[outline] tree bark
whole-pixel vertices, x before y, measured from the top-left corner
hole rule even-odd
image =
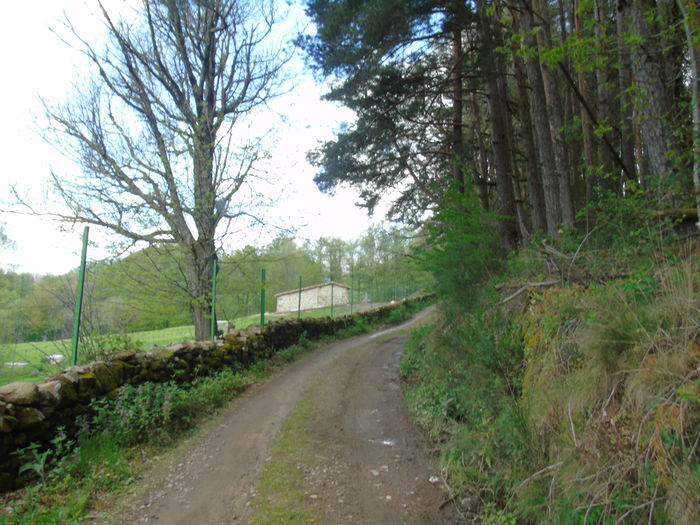
[[[547,105],[541,70],[538,59],[529,55],[525,60],[526,72],[531,91],[530,106],[532,119],[535,131],[535,137],[539,153],[538,157],[540,162],[542,184],[545,204],[545,212],[548,234],[556,234],[562,220],[559,196],[559,184]],[[532,34],[532,12],[525,8],[519,21],[525,37],[524,44],[529,48],[536,48],[535,38]],[[515,10],[512,15],[517,16]]]
[[[643,43],[633,46],[632,67],[635,80],[640,92],[642,103],[640,110],[640,131],[643,145],[652,174],[656,176],[662,186],[661,200],[670,203],[671,196],[665,187],[668,183],[672,172],[672,166],[668,154],[673,150],[672,131],[670,123],[671,107],[668,94],[669,86],[666,79],[663,53],[659,42],[658,29],[651,24],[647,18],[648,13],[656,9],[656,2],[652,0],[637,0],[633,2],[622,2],[622,8],[629,14],[634,33]]]
[[[597,159],[596,144],[594,139],[592,121],[588,112],[581,102],[580,105],[580,111],[582,124],[583,144],[584,161],[585,191],[585,199],[586,205],[592,201],[593,195],[594,180],[591,171],[597,163]],[[580,0],[575,0],[574,8],[575,14],[575,23],[577,38],[584,39],[583,24],[580,5]],[[582,98],[585,100],[590,100],[585,72],[580,68],[577,75],[578,83],[578,88]]]
[[[495,29],[486,11],[483,1],[478,1],[477,6],[480,16],[479,30],[481,31],[483,60],[484,68],[483,73],[486,77],[487,100],[489,109],[489,119],[498,193],[500,203],[499,210],[503,216],[501,223],[503,245],[506,250],[513,250],[518,245],[518,233],[516,219],[516,210],[514,190],[512,181],[513,171],[511,160],[512,139],[509,135],[506,92],[505,87],[505,74],[502,58],[496,56],[493,50],[498,41],[498,37],[494,33]]]
[[[484,210],[488,211],[490,207],[487,184],[489,175],[489,169],[488,154],[485,145],[482,127],[481,109],[477,97],[476,92],[472,92],[471,101],[472,113],[474,120],[474,133],[477,144],[479,171],[475,170],[474,182],[477,195]]]
[[[562,104],[555,73],[546,62],[540,61],[543,84],[553,146],[559,191],[560,206],[562,222],[568,226],[573,226],[574,218],[574,212],[569,178],[570,168],[568,164],[568,158],[566,145],[562,131],[563,125]],[[537,42],[540,52],[551,48],[551,36],[550,21],[547,4],[541,0],[533,0],[533,8],[542,25],[542,30],[537,32]]]
[[[700,39],[698,35],[700,28],[700,10],[696,0],[676,0],[683,17],[683,24],[686,37],[686,45],[689,58],[691,74],[692,134],[693,183],[698,221],[695,225],[700,229]]]
[[[453,105],[452,110],[452,166],[453,176],[458,193],[463,194],[465,190],[464,175],[464,161],[463,106],[463,57],[461,28],[458,27],[452,30],[452,44],[453,60],[451,76]]]
[[[201,240],[190,247],[187,253],[188,264],[187,279],[187,287],[190,300],[189,308],[195,325],[195,340],[205,340],[210,337],[211,325],[211,297],[213,270],[213,259],[215,252],[215,247],[213,237],[209,240]]]
[[[619,57],[618,80],[620,117],[620,154],[623,162],[630,172],[626,176],[632,180],[637,180],[635,156],[633,102],[630,92],[632,85],[632,77],[630,47],[624,36],[629,30],[629,23],[626,10],[617,8],[616,13],[617,40]]]
[[[607,48],[606,33],[606,23],[605,2],[601,0],[594,0],[594,12],[595,20],[594,33],[597,44],[600,48],[598,52],[605,58],[605,67],[597,67],[595,70],[597,98],[597,117],[600,125],[614,126],[616,118],[613,112],[608,84],[608,64],[612,61],[608,55],[611,51]],[[611,149],[603,147],[599,151],[599,171],[601,176],[597,182],[601,187],[614,192],[620,192],[619,182],[619,177],[615,177],[614,160]]]
[[[511,168],[511,181],[513,190],[519,243],[524,246],[528,243],[530,227],[527,225],[527,221],[521,185],[521,178],[519,166],[517,161],[518,151],[514,129],[513,119],[509,110],[507,76],[504,76],[499,83],[499,92],[501,99],[505,102],[506,128],[506,135],[509,139],[509,161]]]
[[[532,231],[546,231],[547,225],[546,221],[544,196],[538,158],[538,152],[535,144],[527,84],[526,85],[525,65],[520,57],[515,52],[513,58],[519,99],[518,110],[521,122],[521,131],[523,146],[525,170],[527,181],[527,196],[530,207],[531,227]]]

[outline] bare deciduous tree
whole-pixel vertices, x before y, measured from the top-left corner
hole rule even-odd
[[[97,225],[117,233],[131,241],[152,244],[175,243],[184,250],[186,261],[185,281],[198,339],[208,334],[212,264],[217,236],[232,220],[251,215],[250,200],[242,196],[263,152],[259,141],[238,130],[244,120],[282,91],[283,67],[289,57],[274,34],[274,1],[232,0],[144,0],[132,20],[115,16],[99,3],[108,38],[102,47],[85,41],[68,25],[81,50],[95,67],[96,74],[75,91],[67,103],[59,107],[46,105],[50,126],[47,138],[82,167],[82,173],[75,177],[53,173],[55,188],[71,211],[61,218]]]

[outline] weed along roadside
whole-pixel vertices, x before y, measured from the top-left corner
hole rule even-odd
[[[259,333],[233,334],[220,346],[207,342],[184,344],[151,352],[122,351],[112,360],[69,369],[39,384],[13,383],[0,389],[2,417],[2,480],[4,490],[25,487],[21,492],[3,495],[2,517],[13,523],[33,523],[40,515],[49,520],[76,519],[89,513],[99,494],[125,486],[133,477],[134,461],[138,462],[143,447],[170,445],[177,436],[194,427],[200,419],[267,374],[276,364],[293,360],[310,349],[315,341],[364,333],[372,327],[389,323],[398,323],[431,301],[431,297],[424,296],[374,310],[337,318],[299,319],[269,324]]]
[[[463,513],[486,523],[700,523],[700,326],[698,322],[698,300],[700,252],[697,244],[651,244],[647,252],[629,244],[616,252],[579,253],[580,261],[566,260],[569,275],[588,275],[586,280],[553,279],[542,271],[542,251],[532,250],[513,259],[503,274],[485,284],[471,304],[446,305],[438,322],[413,333],[401,365],[411,413],[439,445],[440,465]]]
[[[308,523],[455,524],[464,522],[443,489],[440,472],[433,466],[433,446],[409,417],[400,383],[398,366],[409,332],[434,317],[431,310],[432,315],[412,318],[410,327],[375,332],[337,359],[307,386],[268,450],[250,499],[250,510],[241,516],[243,521],[255,524],[280,523]]]

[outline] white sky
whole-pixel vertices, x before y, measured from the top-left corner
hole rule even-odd
[[[97,2],[88,0],[39,1],[31,2],[5,2],[0,20],[0,60],[4,73],[0,88],[0,211],[13,201],[10,187],[15,184],[39,203],[48,190],[50,167],[66,170],[78,170],[41,140],[36,131],[42,115],[40,96],[52,101],[61,101],[70,91],[71,83],[80,77],[80,55],[62,43],[49,28],[60,29],[64,10],[80,33],[89,39],[100,38],[100,28],[91,14],[95,12]],[[349,112],[320,100],[321,90],[309,76],[301,77],[295,91],[274,105],[286,118],[286,125],[280,129],[277,145],[272,151],[271,168],[279,178],[275,185],[282,199],[265,215],[270,221],[298,231],[299,238],[315,239],[321,236],[337,236],[347,240],[359,237],[371,223],[365,212],[354,205],[356,194],[350,190],[341,190],[333,197],[321,194],[313,183],[314,170],[305,160],[305,153],[320,141],[330,139],[339,122],[352,118]],[[44,218],[0,212],[0,220],[17,248],[0,252],[0,268],[40,274],[65,272],[79,265],[82,225],[72,229]],[[240,237],[240,244],[265,244],[269,237],[246,238]],[[89,260],[103,257],[107,254],[92,246],[88,254]],[[100,233],[91,228],[91,239],[100,238]],[[107,4],[124,5],[118,0],[107,0]]]

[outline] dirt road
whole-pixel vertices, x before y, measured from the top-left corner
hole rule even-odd
[[[408,335],[364,335],[332,344],[303,358],[249,391],[170,458],[168,464],[147,472],[136,497],[109,523],[208,524],[248,523],[255,514],[258,477],[263,467],[282,459],[275,456],[273,445],[284,422],[302,401],[307,408],[302,424],[307,439],[293,451],[302,501],[317,523],[357,523],[380,524],[419,523],[432,524],[461,522],[451,504],[442,505],[446,498],[439,475],[430,464],[429,444],[408,418],[399,383],[398,364]]]

